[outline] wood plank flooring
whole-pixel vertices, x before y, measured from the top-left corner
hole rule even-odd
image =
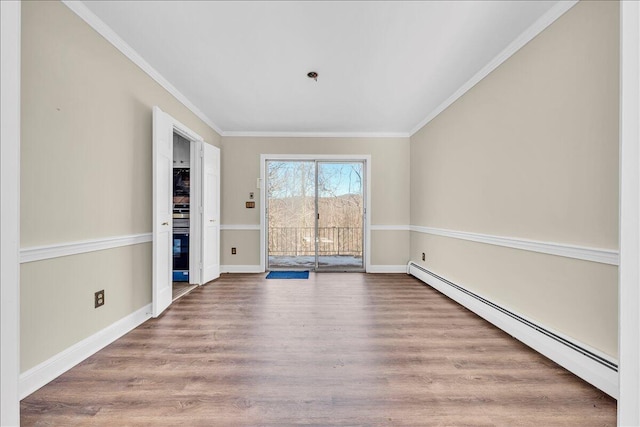
[[[172,300],[174,301],[180,298],[189,292],[197,287],[197,285],[192,285],[187,282],[172,282]]]
[[[615,426],[617,402],[414,278],[403,274],[312,273],[309,280],[264,280],[264,274],[229,274],[178,299],[160,318],[150,320],[22,401],[21,425],[186,426],[284,426],[288,425],[411,426]]]

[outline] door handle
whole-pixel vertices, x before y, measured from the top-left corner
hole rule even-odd
[[[170,223],[166,222],[164,222],[160,225],[167,225]]]
[[[209,222],[215,222],[215,219],[210,219]]]

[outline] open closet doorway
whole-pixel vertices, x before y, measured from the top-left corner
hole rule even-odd
[[[173,131],[173,167],[172,171],[173,183],[172,201],[173,205],[172,216],[173,221],[172,268],[172,300],[175,300],[197,286],[190,282],[190,255],[191,215],[190,205],[191,195],[191,147],[192,141]]]
[[[220,276],[219,243],[220,190],[219,186],[220,160],[219,149],[204,142],[200,136],[155,106],[153,112],[153,215],[152,298],[153,316],[157,317],[177,298],[197,286],[208,282]]]
[[[311,158],[276,157],[263,159],[264,185],[264,241],[266,270],[357,271],[366,271],[368,233],[367,208],[368,196],[367,173],[368,159],[359,156],[355,157],[326,156]]]

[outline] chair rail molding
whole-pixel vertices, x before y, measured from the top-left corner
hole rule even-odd
[[[20,253],[20,263],[25,263],[91,252],[121,247],[150,242],[152,241],[152,237],[151,233],[138,234],[119,236],[106,237],[82,241],[70,242],[34,247],[21,248]]]
[[[411,225],[411,231],[416,232],[470,241],[547,254],[612,265],[619,265],[619,251],[615,250],[589,247],[573,245],[555,242],[539,241],[512,237],[492,235],[430,227]]]

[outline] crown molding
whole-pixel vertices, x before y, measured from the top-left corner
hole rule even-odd
[[[62,0],[62,2],[153,79],[174,96],[198,117],[218,133],[222,137],[267,137],[290,138],[408,138],[412,136],[490,73],[575,5],[579,0],[560,1],[525,31],[499,54],[419,123],[410,132],[299,132],[277,131],[224,131],[220,128],[184,95],[145,60],[129,45],[80,1],[72,0]]]
[[[559,2],[537,20],[493,59],[448,98],[431,112],[428,116],[414,127],[409,133],[411,137],[457,100],[489,74],[554,22],[575,5],[578,3],[578,0],[570,0]]]
[[[224,132],[183,94],[155,69],[136,51],[119,36],[103,21],[98,17],[81,1],[67,0],[61,2],[82,19],[116,48],[166,90],[200,119],[222,136]]]
[[[301,138],[409,138],[412,134],[404,132],[288,132],[284,131],[276,132],[255,132],[229,131],[222,134],[223,137],[268,137]]]

